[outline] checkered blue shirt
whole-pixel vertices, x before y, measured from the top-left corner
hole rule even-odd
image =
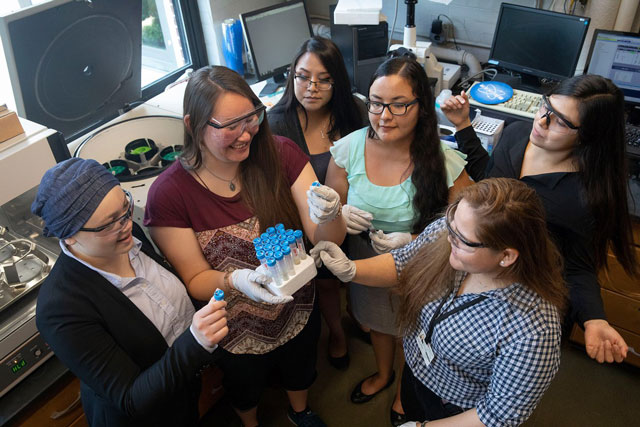
[[[529,417],[557,372],[560,362],[561,318],[555,307],[521,284],[514,283],[507,287],[484,292],[486,299],[445,319],[435,326],[431,343],[435,357],[428,367],[423,359],[416,340],[421,331],[427,332],[429,323],[440,301],[433,301],[423,307],[415,330],[404,337],[403,345],[406,361],[415,377],[440,397],[465,409],[476,408],[480,420],[487,426],[506,426],[519,425]],[[409,245],[391,252],[399,272],[423,245],[433,241],[444,228],[444,220],[438,220],[430,225]],[[477,294],[455,296],[466,273],[460,272],[455,277],[454,292],[449,295],[441,311],[442,314],[475,298]]]

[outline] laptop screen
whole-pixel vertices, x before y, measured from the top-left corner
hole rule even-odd
[[[596,29],[593,36],[586,69],[588,74],[596,74],[610,79],[623,90],[626,102],[634,104],[640,104],[640,34]]]

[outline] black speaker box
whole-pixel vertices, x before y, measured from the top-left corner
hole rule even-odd
[[[116,115],[119,108],[141,97],[141,0],[103,0],[83,1],[53,0],[53,1],[3,17],[3,41],[9,69],[19,114],[33,121],[62,132],[67,138],[78,135],[80,131]]]

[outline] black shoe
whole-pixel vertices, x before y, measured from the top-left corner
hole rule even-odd
[[[295,412],[290,405],[287,412],[288,419],[295,425],[301,427],[326,427],[326,425],[320,418],[320,417],[308,408],[301,412]]]
[[[392,426],[397,427],[407,422],[406,416],[407,415],[396,412],[392,407],[390,410],[390,421]]]
[[[395,379],[395,371],[393,371],[391,376],[389,380],[386,385],[372,395],[364,394],[361,388],[364,381],[369,378],[373,376],[373,375],[366,378],[359,382],[356,386],[352,392],[351,397],[351,402],[358,404],[365,403],[369,401],[378,394],[392,385]]]
[[[350,357],[348,351],[345,355],[338,357],[333,357],[329,354],[327,354],[327,359],[331,366],[332,366],[336,369],[341,370],[345,370],[348,368],[350,361]]]

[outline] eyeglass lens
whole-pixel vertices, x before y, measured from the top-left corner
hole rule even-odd
[[[382,114],[386,107],[392,115],[396,115],[400,116],[406,114],[409,105],[404,103],[392,103],[388,104],[377,102],[368,102],[368,112],[375,114]]]

